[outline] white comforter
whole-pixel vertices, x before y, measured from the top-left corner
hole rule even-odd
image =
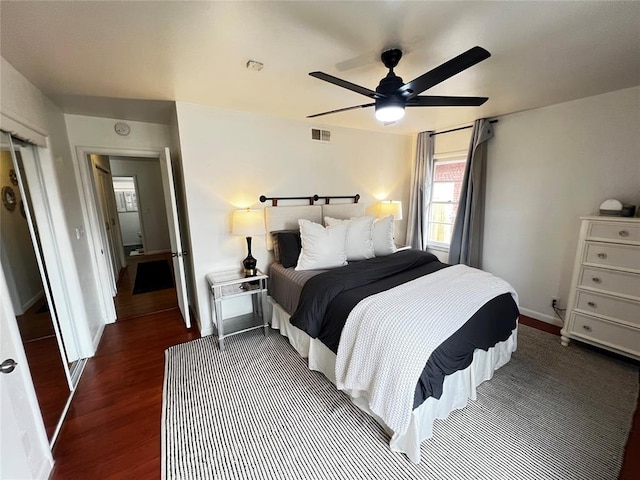
[[[489,300],[504,293],[511,293],[517,304],[517,294],[507,282],[486,272],[462,265],[455,265],[364,299],[350,313],[342,333],[338,350],[335,370],[337,387],[355,397],[365,397],[371,411],[382,419],[394,433],[392,439],[405,433],[410,423],[416,385],[430,355],[437,347],[454,333]]]

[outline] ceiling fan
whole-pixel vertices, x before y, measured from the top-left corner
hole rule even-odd
[[[402,51],[398,49],[387,50],[381,54],[381,60],[389,72],[380,82],[375,91],[319,71],[309,73],[309,75],[374,99],[374,103],[353,106],[311,115],[306,118],[310,118],[362,108],[375,106],[375,115],[378,120],[385,122],[395,122],[403,117],[406,107],[468,106],[479,106],[487,101],[488,97],[425,96],[419,94],[453,76],[490,57],[490,52],[478,46],[474,47],[407,83],[394,73],[394,69],[402,57]]]

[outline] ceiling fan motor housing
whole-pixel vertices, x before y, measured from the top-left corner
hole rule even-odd
[[[375,110],[392,106],[397,106],[403,108],[406,106],[406,97],[398,92],[399,88],[404,85],[402,78],[396,75],[391,70],[380,82],[376,90],[376,92],[382,95],[375,100]]]

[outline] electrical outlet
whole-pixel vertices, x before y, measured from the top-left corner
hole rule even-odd
[[[559,308],[559,301],[558,297],[551,297],[551,307],[555,309],[555,308]]]

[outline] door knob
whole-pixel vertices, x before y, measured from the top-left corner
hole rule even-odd
[[[12,373],[16,366],[17,366],[17,362],[16,362],[12,359],[5,359],[0,365],[0,372],[3,373],[7,374]]]

